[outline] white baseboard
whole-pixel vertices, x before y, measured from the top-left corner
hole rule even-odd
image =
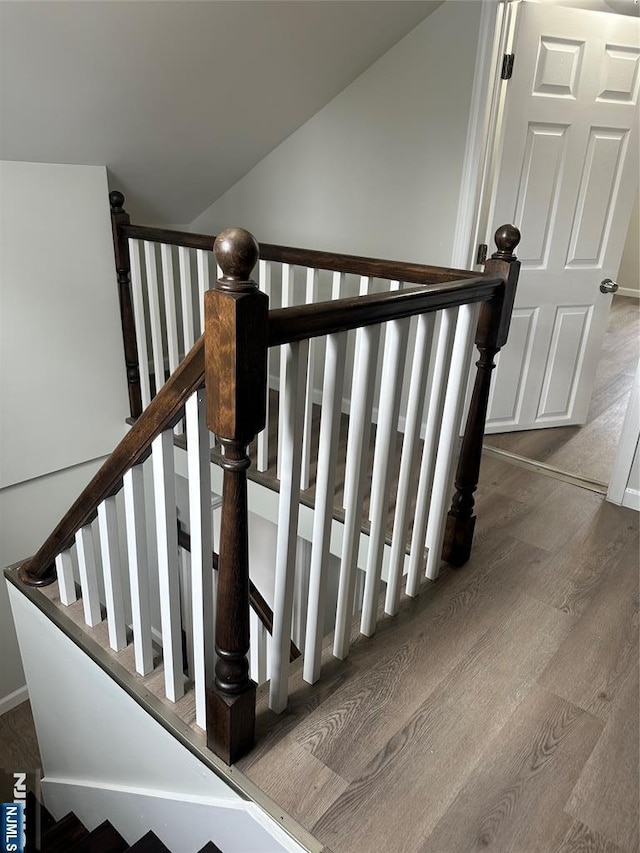
[[[621,505],[623,506],[640,512],[640,490],[628,487],[627,487],[624,494]]]
[[[640,290],[634,289],[629,288],[619,287],[617,291],[617,295],[625,296],[640,299]]]
[[[0,716],[10,711],[27,700],[29,698],[27,687],[25,684],[24,686],[16,690],[4,697],[0,699]]]

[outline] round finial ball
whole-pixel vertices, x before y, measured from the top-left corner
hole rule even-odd
[[[234,227],[225,230],[219,234],[214,243],[214,254],[225,278],[240,281],[245,281],[249,280],[251,273],[259,258],[259,245],[251,233],[242,228]]]
[[[496,230],[494,237],[495,243],[499,251],[503,255],[512,255],[514,250],[520,242],[521,236],[519,229],[513,225],[507,223]]]
[[[111,208],[113,212],[121,212],[124,206],[125,198],[123,194],[119,191],[116,190],[109,193],[109,199]]]

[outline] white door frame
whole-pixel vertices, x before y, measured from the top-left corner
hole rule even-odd
[[[503,54],[512,53],[516,32],[517,13],[522,0],[483,0],[470,110],[451,266],[469,269],[476,267],[476,250],[486,233],[489,201],[501,148],[500,132],[507,89],[498,72]],[[606,500],[640,509],[640,494],[629,497],[627,488],[633,460],[640,441],[640,367],[639,363],[619,442]]]
[[[470,269],[474,266],[477,246],[481,234],[483,240],[487,225],[488,203],[493,183],[498,144],[506,94],[506,87],[498,72],[504,54],[511,52],[514,36],[516,16],[520,0],[486,0],[482,4],[481,16],[462,177],[455,231],[452,259],[452,266]]]

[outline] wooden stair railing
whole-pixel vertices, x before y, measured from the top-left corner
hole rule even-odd
[[[112,191],[109,195],[117,283],[131,419],[137,418],[144,407],[143,398],[152,391],[146,387],[143,394],[141,373],[148,372],[148,364],[141,364],[140,360],[148,360],[148,350],[152,343],[147,341],[147,328],[153,322],[151,317],[136,317],[132,277],[132,257],[129,249],[131,241],[140,241],[146,246],[160,246],[164,249],[175,247],[181,252],[195,251],[199,255],[198,264],[207,260],[203,257],[212,252],[216,236],[199,234],[132,224],[124,207],[125,199],[120,191]],[[339,273],[420,284],[438,284],[449,281],[460,281],[475,276],[467,270],[396,262],[261,243],[260,248],[260,262],[283,264]],[[191,273],[189,259],[182,254],[177,279],[184,275],[188,280],[188,284],[178,282],[170,261],[165,254],[163,273],[168,275],[168,288],[191,287]],[[189,334],[185,320],[191,309],[181,293],[185,351],[189,349]],[[142,288],[139,256],[136,262],[138,287]],[[138,311],[143,310],[141,293],[138,293]],[[156,389],[164,380],[163,374],[161,382],[154,378]],[[169,338],[166,327],[162,336]],[[148,374],[143,383],[149,385]],[[155,268],[152,273],[155,280]]]
[[[76,532],[95,517],[100,503],[119,490],[125,473],[146,458],[150,451],[152,441],[163,431],[171,427],[181,418],[186,400],[204,383],[204,340],[201,338],[136,422],[82,492],[38,551],[20,568],[20,579],[25,583],[32,586],[44,585],[55,580],[53,561],[57,555],[70,546]]]
[[[249,581],[249,590],[250,604],[262,624],[267,630],[270,635],[273,631],[273,611],[264,598],[251,579]],[[189,553],[191,550],[191,537],[183,528],[180,523],[178,526],[178,545]],[[292,662],[298,659],[302,654],[293,641],[291,641],[290,652],[290,661]],[[218,570],[218,554],[212,551],[212,569],[217,572]]]
[[[215,636],[217,659],[214,678],[206,677],[206,743],[229,764],[253,747],[255,731],[255,687],[248,668],[250,598],[247,489],[248,447],[266,423],[268,349],[282,346],[286,368],[283,387],[286,453],[291,469],[281,483],[272,648],[271,694],[273,710],[282,710],[287,700],[286,684],[291,651],[292,578],[285,575],[295,554],[300,486],[301,409],[304,405],[304,354],[312,337],[327,336],[327,357],[323,397],[329,408],[322,415],[318,468],[322,470],[322,486],[317,485],[313,543],[320,542],[320,562],[311,554],[311,582],[315,614],[314,630],[306,632],[305,679],[318,678],[326,561],[333,508],[328,498],[334,487],[334,456],[331,449],[340,410],[342,384],[334,379],[343,368],[347,331],[363,332],[360,368],[377,364],[377,345],[368,351],[368,329],[378,334],[382,324],[388,324],[385,346],[386,373],[390,388],[388,412],[379,414],[374,463],[374,482],[380,449],[386,473],[380,490],[388,491],[389,460],[379,438],[396,430],[401,383],[397,381],[407,348],[408,318],[441,315],[443,328],[450,320],[448,357],[454,384],[447,386],[449,373],[442,373],[438,415],[448,419],[446,445],[439,453],[439,507],[448,499],[449,465],[455,453],[476,305],[482,305],[476,336],[481,355],[456,478],[456,495],[448,518],[444,557],[457,566],[468,557],[473,533],[473,505],[494,355],[506,340],[519,266],[512,252],[520,239],[518,230],[507,225],[496,233],[498,250],[482,276],[467,272],[457,281],[451,271],[325,254],[321,260],[363,274],[395,276],[398,281],[423,284],[387,292],[269,311],[267,298],[250,276],[260,256],[257,241],[244,229],[230,229],[216,238],[215,255],[222,272],[213,289],[204,294],[205,331],[33,558],[20,567],[20,579],[29,586],[52,582],[52,564],[148,453],[152,444],[162,433],[159,460],[171,457],[173,435],[168,432],[178,421],[193,394],[206,395],[206,422],[222,447],[223,488]],[[362,632],[370,635],[375,629],[382,552],[385,499],[377,503],[371,527],[373,566],[365,581]],[[343,624],[351,620],[356,542],[352,537],[350,575],[343,590],[344,551],[341,566],[339,598]],[[436,577],[443,542],[439,520],[430,544],[427,577]],[[416,567],[410,568],[407,589],[409,596],[418,594],[425,540],[418,542]],[[350,641],[336,637],[334,652],[339,658],[347,655]],[[357,501],[358,514],[351,513],[351,532],[361,530],[362,508]],[[310,254],[284,249],[281,256],[309,262]],[[397,594],[388,596],[387,613],[397,611]],[[134,227],[122,223],[117,227],[135,234]],[[117,278],[127,284],[122,265]],[[209,464],[209,446],[201,444]],[[210,490],[202,504],[210,506]],[[441,272],[441,282],[432,281]]]

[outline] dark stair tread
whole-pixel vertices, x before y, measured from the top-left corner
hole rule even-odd
[[[129,848],[128,849],[127,853],[172,853],[155,834],[153,831],[149,831]]]
[[[42,850],[46,853],[69,853],[70,849],[78,842],[88,835],[88,831],[74,813],[72,811],[62,818],[42,834]]]
[[[198,853],[222,853],[222,851],[210,840]]]
[[[82,839],[69,849],[69,853],[123,853],[128,849],[128,845],[126,841],[109,821],[105,821],[90,832]]]

